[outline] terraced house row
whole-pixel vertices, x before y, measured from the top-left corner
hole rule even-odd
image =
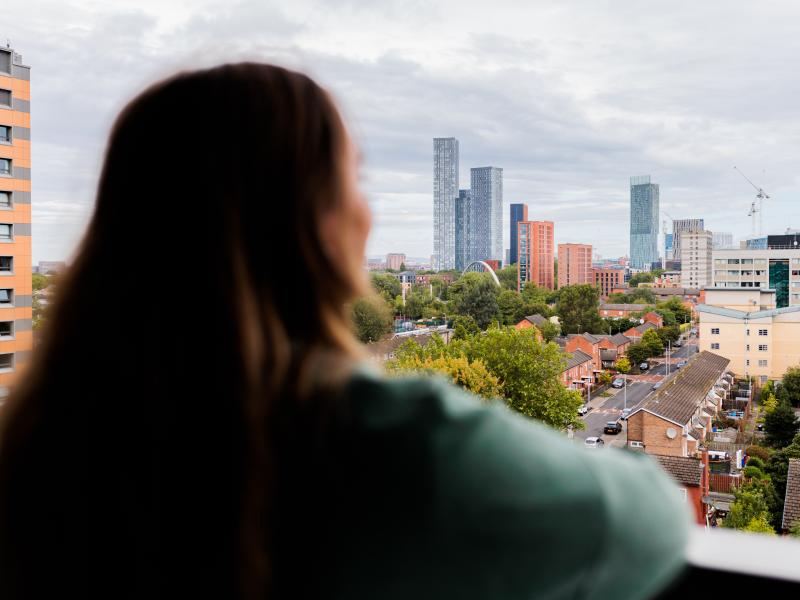
[[[30,130],[30,68],[22,64],[22,57],[10,48],[0,48],[0,395],[4,396],[17,372],[23,369],[30,355],[33,343],[32,320],[32,288],[31,223],[31,153]]]

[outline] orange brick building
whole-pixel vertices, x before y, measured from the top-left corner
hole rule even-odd
[[[592,268],[592,276],[594,285],[600,289],[600,296],[607,297],[613,292],[615,288],[619,288],[625,286],[624,277],[625,274],[624,269],[608,268]]]
[[[550,221],[519,221],[518,226],[518,260],[517,264],[518,278],[518,291],[521,291],[525,284],[532,283],[538,287],[553,290],[555,285],[554,276],[554,223]]]
[[[0,395],[4,396],[17,373],[23,369],[28,360],[33,346],[32,328],[31,195],[30,100],[29,67],[23,65],[21,57],[10,48],[0,48]]]
[[[566,243],[558,245],[558,288],[568,285],[587,284],[593,284],[594,280],[592,268],[592,245],[588,244],[579,244]]]

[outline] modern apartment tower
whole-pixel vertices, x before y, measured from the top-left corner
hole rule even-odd
[[[518,261],[517,265],[518,277],[518,291],[522,291],[526,284],[532,283],[539,287],[552,290],[554,286],[554,224],[550,221],[520,221],[518,225]]]
[[[33,345],[32,326],[31,188],[30,105],[30,68],[22,64],[22,57],[10,48],[0,48],[0,395],[7,395],[9,387],[28,361]]]
[[[517,264],[518,258],[518,241],[517,237],[518,231],[517,225],[519,221],[528,221],[528,208],[526,204],[518,203],[514,203],[510,205],[510,244],[508,262],[509,265]]]
[[[651,183],[649,174],[644,176],[635,176],[630,178],[630,266],[637,269],[650,269],[653,262],[658,260],[659,204],[659,185]]]
[[[472,262],[471,243],[472,238],[471,233],[471,223],[472,201],[471,190],[467,189],[459,190],[455,211],[455,268],[461,272]]]
[[[680,235],[680,243],[681,253],[678,258],[681,262],[681,286],[685,288],[703,289],[707,286],[711,286],[713,281],[712,264],[712,232],[703,230],[683,230]]]
[[[455,137],[448,138],[433,138],[433,217],[434,227],[433,236],[434,240],[433,269],[438,270],[453,269],[455,265],[455,206],[459,191],[459,142]]]
[[[564,243],[558,245],[558,288],[568,285],[589,284],[593,284],[594,280],[592,270],[592,245],[586,244],[580,244]]]
[[[471,228],[471,260],[485,260],[489,259],[503,261],[503,237],[502,233],[503,213],[503,168],[491,167],[471,168],[471,185],[472,203]]]
[[[704,230],[704,219],[677,219],[673,221],[673,256],[675,260],[681,260],[682,253],[681,246],[681,234],[684,232],[698,232]]]

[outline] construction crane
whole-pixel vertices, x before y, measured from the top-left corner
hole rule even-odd
[[[735,166],[732,168],[737,171],[757,192],[756,199],[759,202],[757,207],[755,201],[751,202],[751,206],[748,212],[748,216],[752,218],[752,231],[753,235],[761,235],[763,222],[763,200],[771,198],[763,189],[755,184],[740,170]],[[756,221],[758,217],[758,224],[756,227]]]

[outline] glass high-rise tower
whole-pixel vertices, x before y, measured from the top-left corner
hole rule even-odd
[[[456,201],[455,214],[455,268],[460,271],[466,268],[472,260],[471,255],[471,214],[472,210],[471,201],[471,189],[459,190],[459,195]]]
[[[528,208],[526,204],[516,203],[510,205],[510,234],[509,265],[518,263],[518,230],[517,223],[521,221],[528,221]]]
[[[633,268],[649,270],[653,262],[658,261],[659,205],[659,185],[651,183],[649,175],[630,177],[630,263]]]
[[[448,138],[433,138],[433,215],[434,229],[433,268],[437,270],[452,269],[456,266],[455,206],[459,191],[459,142],[455,137]]]
[[[471,260],[503,260],[503,237],[502,233],[503,213],[503,169],[495,167],[471,168],[472,217],[471,222]]]

